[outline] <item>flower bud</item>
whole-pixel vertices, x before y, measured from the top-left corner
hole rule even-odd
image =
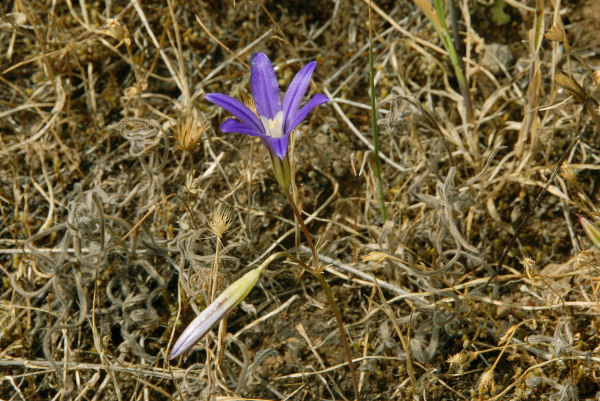
[[[221,320],[226,314],[246,297],[256,284],[261,273],[268,264],[265,262],[259,267],[248,272],[229,286],[206,308],[190,323],[179,337],[169,355],[169,359],[173,359],[183,354],[207,334],[211,327]]]
[[[578,215],[579,220],[585,231],[588,237],[597,248],[600,249],[600,228],[595,224],[584,216]]]

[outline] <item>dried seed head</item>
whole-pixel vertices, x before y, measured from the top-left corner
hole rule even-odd
[[[481,395],[494,393],[495,385],[494,380],[493,369],[487,369],[481,376],[478,383],[477,388],[479,394]]]
[[[224,209],[219,205],[213,212],[210,220],[208,223],[209,229],[220,239],[224,233],[228,230],[231,225],[231,215],[229,209]]]
[[[560,86],[569,93],[569,95],[573,96],[576,102],[582,104],[586,102],[588,98],[588,95],[584,89],[572,77],[560,72],[555,75],[555,79],[558,85]]]
[[[201,177],[197,177],[195,178],[194,176],[196,172],[194,169],[193,171],[189,172],[190,171],[186,172],[186,176],[185,187],[188,191],[190,193],[197,196],[199,193],[203,191],[203,190],[200,186]]]
[[[577,174],[574,168],[570,167],[571,166],[566,166],[561,169],[561,175],[565,180],[571,184],[575,185],[577,183],[576,178],[577,180]]]
[[[455,372],[462,373],[468,365],[472,359],[471,353],[464,351],[462,351],[449,357],[447,361],[450,365],[450,371]]]
[[[181,149],[191,152],[209,126],[208,121],[200,117],[196,113],[192,113],[182,118],[180,117],[175,128],[175,137]]]
[[[548,40],[555,41],[563,42],[563,43],[567,41],[566,34],[562,26],[553,24],[551,27],[544,35]]]
[[[242,95],[242,100],[244,104],[245,105],[256,115],[258,116],[258,114],[254,100],[251,96],[246,95]]]
[[[105,25],[99,29],[99,33],[105,34],[118,40],[125,43],[126,45],[130,45],[131,41],[129,33],[127,29],[119,20],[111,18],[107,20]]]

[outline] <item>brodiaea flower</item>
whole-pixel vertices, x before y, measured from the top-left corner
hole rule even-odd
[[[329,100],[324,94],[316,94],[300,109],[300,103],[305,94],[312,74],[316,66],[316,61],[308,63],[296,74],[282,100],[280,91],[274,69],[268,57],[264,53],[260,52],[253,55],[251,65],[251,89],[258,116],[241,102],[227,95],[218,93],[210,93],[205,95],[205,99],[221,107],[238,119],[230,118],[223,122],[220,127],[223,132],[244,134],[261,138],[270,153],[283,161],[287,156],[289,136],[292,130],[297,127],[313,108]]]

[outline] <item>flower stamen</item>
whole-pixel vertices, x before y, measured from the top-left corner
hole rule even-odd
[[[267,135],[273,138],[280,138],[284,136],[283,129],[283,121],[284,115],[283,111],[279,111],[272,120],[264,116],[260,116],[261,121],[265,129]]]

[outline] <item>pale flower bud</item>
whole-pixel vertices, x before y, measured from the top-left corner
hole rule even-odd
[[[180,336],[173,347],[169,355],[169,359],[173,359],[183,354],[199,341],[203,337],[207,334],[211,327],[221,320],[226,314],[246,297],[256,284],[260,275],[264,269],[272,259],[269,259],[259,267],[248,272],[229,286],[206,308],[189,324]]]
[[[579,220],[585,231],[588,237],[597,248],[600,249],[600,228],[590,220],[580,215],[578,216]]]

